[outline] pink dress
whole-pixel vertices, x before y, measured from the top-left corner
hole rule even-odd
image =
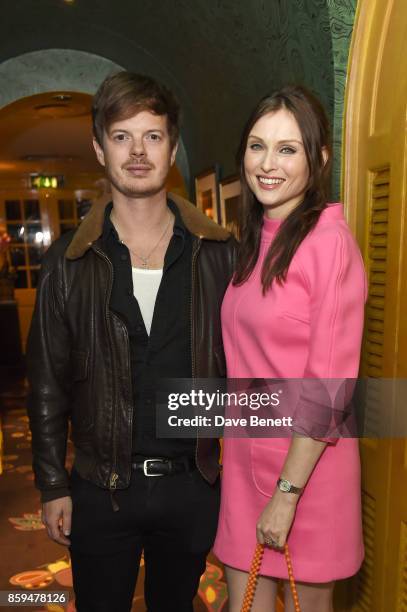
[[[359,249],[345,221],[341,204],[331,204],[323,211],[316,227],[303,241],[293,259],[284,286],[274,283],[271,290],[263,298],[260,279],[262,261],[279,227],[280,221],[264,218],[259,259],[251,277],[241,287],[229,286],[222,305],[223,335],[229,378],[356,378],[358,374],[366,289],[365,273]],[[298,503],[295,518],[288,538],[295,579],[306,582],[326,582],[351,576],[358,571],[364,556],[361,519],[360,462],[357,438],[342,438],[327,446],[316,466]],[[221,510],[214,552],[223,563],[248,572],[256,541],[256,522],[273,493],[290,444],[290,438],[225,438],[224,444]],[[263,575],[287,579],[287,571],[284,556],[281,552],[266,548],[261,569]]]

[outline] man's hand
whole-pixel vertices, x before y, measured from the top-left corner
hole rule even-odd
[[[42,521],[46,528],[49,537],[58,543],[66,546],[70,546],[70,541],[66,536],[70,536],[71,526],[72,504],[71,497],[66,496],[42,504]]]

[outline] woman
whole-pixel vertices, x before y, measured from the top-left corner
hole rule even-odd
[[[239,256],[235,276],[226,293],[222,308],[223,333],[229,378],[353,379],[358,375],[366,285],[363,264],[358,248],[344,219],[342,204],[327,204],[330,158],[328,122],[320,103],[302,87],[287,87],[261,101],[246,124],[238,154],[242,188]],[[285,438],[225,439],[221,514],[214,551],[225,565],[230,597],[230,612],[239,612],[256,541],[266,544],[253,610],[263,612],[274,610],[277,578],[287,579],[287,569],[282,548],[288,541],[302,612],[328,612],[332,610],[332,593],[335,580],[353,575],[360,567],[363,557],[360,498],[360,468],[357,438],[320,438],[313,433],[306,437],[295,434],[295,418],[293,436]],[[286,584],[286,612],[295,609]],[[297,431],[307,431],[303,420]]]

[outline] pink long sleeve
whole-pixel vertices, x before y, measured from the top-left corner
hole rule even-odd
[[[315,379],[312,381],[304,380],[300,401],[295,416],[295,430],[330,443],[336,442],[337,438],[318,436],[319,432],[326,430],[340,419],[340,412],[344,410],[351,394],[352,386],[346,379],[356,379],[358,375],[361,343],[363,330],[364,306],[366,294],[366,281],[362,260],[357,246],[347,227],[340,224],[326,226],[304,244],[299,262],[310,296],[309,314],[310,318],[309,350],[303,374],[303,379]]]

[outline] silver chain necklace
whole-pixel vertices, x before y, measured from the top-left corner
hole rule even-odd
[[[163,233],[160,237],[158,241],[155,245],[151,250],[147,256],[143,256],[135,252],[122,240],[120,238],[120,242],[126,246],[130,252],[132,254],[138,259],[142,262],[142,268],[147,270],[148,266],[148,262],[152,255],[159,245],[163,239],[166,234],[171,222],[172,218],[171,214],[169,214],[169,219]]]

